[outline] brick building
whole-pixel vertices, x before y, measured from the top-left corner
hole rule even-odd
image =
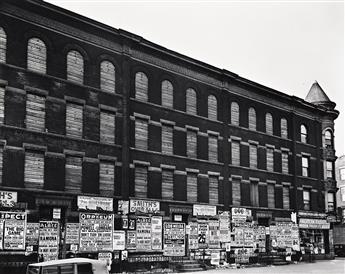
[[[218,219],[218,212],[241,208],[249,209],[251,220],[258,225],[267,227],[278,222],[290,222],[292,212],[297,213],[301,246],[310,241],[319,247],[320,257],[332,256],[327,215],[334,216],[336,183],[334,177],[335,155],[333,133],[338,111],[317,82],[313,84],[305,100],[279,92],[241,77],[236,74],[201,62],[162,47],[126,31],[115,29],[39,0],[0,2],[0,190],[3,194],[18,195],[11,207],[3,203],[2,212],[25,212],[26,223],[57,221],[60,228],[59,256],[63,258],[71,247],[65,242],[66,223],[78,223],[84,208],[78,201],[85,197],[104,197],[116,219],[121,218],[119,207],[126,200],[158,202],[159,209],[156,213],[166,221],[189,223],[198,219]],[[24,246],[6,248],[5,242],[0,251],[2,258],[15,254],[19,261],[25,261]],[[195,205],[206,211],[215,209],[216,214],[195,214]],[[89,211],[104,213],[104,206]],[[139,214],[148,215],[147,207]],[[138,211],[129,212],[135,217]]]

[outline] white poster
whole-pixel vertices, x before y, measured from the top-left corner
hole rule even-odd
[[[216,216],[217,214],[216,210],[217,208],[216,206],[206,205],[202,205],[194,204],[193,207],[193,216]]]
[[[135,213],[135,212],[144,213],[158,213],[160,210],[160,202],[158,201],[139,200],[130,200],[130,212]]]
[[[230,227],[230,215],[229,211],[225,211],[220,214],[219,215],[219,235],[221,243],[230,242],[231,238]]]
[[[40,221],[39,240],[39,247],[38,251],[40,255],[43,255],[44,261],[54,260],[58,259],[59,249],[59,233],[60,235],[59,227],[59,223],[55,221]]]
[[[39,223],[27,223],[26,230],[26,246],[29,246],[38,245],[39,237]]]
[[[113,200],[112,198],[102,197],[81,196],[78,196],[78,202],[77,200],[78,208],[78,209],[91,210],[96,210],[113,211]]]
[[[0,212],[0,219],[4,221],[3,230],[3,249],[8,250],[25,250],[26,225],[26,212]]]
[[[185,224],[181,223],[165,222],[164,225],[164,251],[163,255],[166,256],[184,256],[185,254]]]
[[[66,240],[65,238],[66,244],[70,244],[79,245],[79,223],[67,223],[66,226]]]
[[[152,238],[152,250],[162,250],[162,217],[160,216],[152,216],[151,220],[152,222],[152,234],[151,232]]]
[[[125,250],[126,237],[125,236],[125,231],[119,230],[114,230],[113,235],[113,250]]]
[[[199,246],[198,241],[198,223],[194,222],[193,222],[189,224],[190,231],[188,240],[189,242],[189,249],[192,250],[198,249]]]
[[[136,249],[142,251],[147,251],[151,250],[151,228],[152,230],[151,221],[151,217],[137,217],[136,226],[137,235],[136,236]]]
[[[0,191],[0,207],[14,207],[17,202],[17,192],[7,191]]]

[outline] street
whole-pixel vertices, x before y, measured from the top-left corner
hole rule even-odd
[[[255,267],[250,268],[232,269],[219,269],[206,271],[196,272],[189,272],[195,274],[219,274],[226,273],[249,274],[267,274],[271,273],[278,274],[276,273],[283,274],[299,273],[308,274],[322,274],[326,273],[333,274],[345,274],[345,258],[337,258],[333,260],[318,261],[314,263],[303,263],[279,266]]]

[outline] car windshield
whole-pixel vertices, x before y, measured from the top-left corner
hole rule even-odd
[[[35,266],[28,266],[27,271],[27,273],[25,274],[39,274],[39,267]]]

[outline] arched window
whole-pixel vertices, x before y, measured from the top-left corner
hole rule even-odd
[[[109,91],[107,92],[115,93],[115,68],[113,64],[109,61],[105,61],[107,60],[100,62],[100,89],[104,91]]]
[[[135,98],[139,100],[147,102],[148,100],[148,79],[145,73],[141,72],[137,72],[135,76]]]
[[[84,61],[82,56],[79,52],[75,50],[72,50],[68,52],[67,57],[67,80],[69,80],[76,83],[83,84],[84,80]]]
[[[191,88],[188,88],[186,91],[186,112],[189,114],[197,115],[197,99],[195,90]]]
[[[217,100],[215,96],[213,95],[209,95],[208,98],[208,118],[212,120],[217,120]]]
[[[231,124],[238,126],[239,126],[239,106],[237,102],[232,102],[231,105]]]
[[[31,38],[28,40],[27,51],[27,69],[33,71],[46,74],[46,66],[47,52],[46,47],[44,42],[38,38]]]
[[[326,130],[324,136],[325,143],[324,144],[325,147],[333,147],[333,136],[331,131],[330,130]]]
[[[248,121],[249,129],[252,130],[256,131],[256,112],[254,108],[252,106],[250,109],[249,107],[248,114]]]
[[[169,108],[173,108],[173,86],[171,82],[167,80],[163,80],[161,85],[162,99],[162,106],[169,107]]]
[[[307,141],[308,135],[306,126],[302,124],[300,128],[300,138],[302,143],[307,143]]]
[[[1,26],[0,28],[0,63],[6,63],[6,50],[7,40],[7,36],[3,28]]]
[[[286,139],[288,138],[288,134],[287,121],[285,118],[281,118],[281,137]]]
[[[265,116],[266,124],[266,133],[272,135],[273,135],[273,119],[271,113],[266,113],[266,118]]]

